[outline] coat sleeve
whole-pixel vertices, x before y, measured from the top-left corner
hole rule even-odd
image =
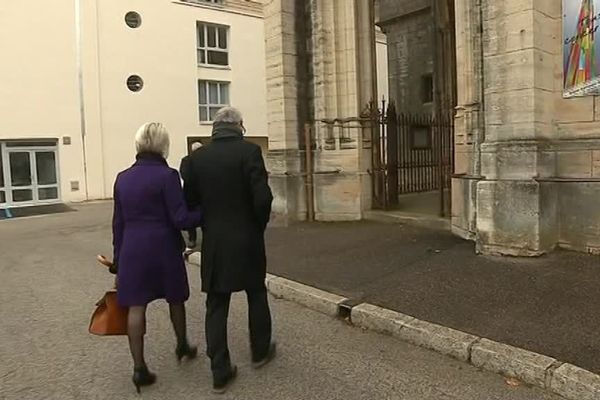
[[[189,156],[187,156],[182,159],[180,166],[180,174],[183,181],[183,188],[184,198],[187,205],[190,209],[198,203],[194,200],[195,198],[194,194],[191,189],[193,186],[191,183],[192,177],[191,172],[191,161]]]
[[[171,173],[168,175],[163,192],[164,199],[168,214],[172,224],[179,230],[185,230],[195,228],[201,225],[202,215],[199,210],[189,211],[184,199],[183,191],[180,182],[179,175],[176,170],[171,170]]]
[[[256,146],[250,154],[245,163],[245,171],[250,187],[252,197],[254,214],[264,230],[270,219],[271,210],[273,198],[271,190],[268,184],[268,176],[260,147]]]
[[[190,163],[189,156],[187,156],[182,158],[179,171],[182,179],[184,182],[189,179],[189,165]]]
[[[123,239],[124,224],[124,220],[120,204],[118,188],[118,177],[115,183],[113,193],[114,205],[112,226],[113,232],[113,264],[115,268],[118,268],[119,262],[119,257]]]

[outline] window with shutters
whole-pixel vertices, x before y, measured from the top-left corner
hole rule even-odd
[[[198,65],[206,65],[227,66],[229,65],[228,42],[228,37],[229,27],[222,25],[215,25],[202,22],[197,22],[197,59]]]
[[[221,108],[229,105],[229,83],[227,82],[210,81],[204,80],[198,80],[199,104],[199,118],[200,122],[210,122],[214,120],[214,117],[217,111]]]

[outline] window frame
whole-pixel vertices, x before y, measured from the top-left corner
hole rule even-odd
[[[210,112],[211,108],[215,108],[219,109],[230,105],[231,93],[230,95],[231,82],[218,80],[197,79],[198,93],[198,117],[200,124],[212,123]],[[210,84],[217,84],[217,91],[218,103],[211,103],[210,96]],[[227,102],[222,102],[222,86],[226,87],[227,98]],[[201,101],[201,84],[205,95],[206,102],[204,105]],[[206,113],[207,119],[202,119],[202,109],[204,109]]]
[[[203,21],[196,21],[196,49],[197,65],[204,67],[211,67],[228,68],[230,65],[230,51],[229,47],[230,41],[230,26],[221,24],[217,24]],[[225,64],[209,63],[209,52],[225,53],[227,57],[227,63]],[[215,46],[209,46],[208,39],[208,29],[215,29]],[[222,28],[225,32],[225,48],[221,48],[219,45],[221,36],[220,31]],[[202,62],[200,57],[201,51],[204,56],[204,62]],[[203,43],[201,43],[201,34],[200,36],[201,29],[203,34]]]
[[[421,99],[421,103],[424,105],[432,104],[434,100],[435,83],[433,73],[428,73],[421,75],[420,85],[421,93],[420,92]]]
[[[409,144],[410,142],[410,148],[412,151],[419,150],[428,150],[432,149],[432,138],[433,132],[431,126],[426,124],[420,124],[411,124],[409,129],[410,131]],[[419,144],[417,136],[421,135],[425,140],[425,144]]]

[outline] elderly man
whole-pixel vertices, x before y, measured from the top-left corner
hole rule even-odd
[[[245,132],[241,113],[235,108],[227,107],[218,111],[215,117],[211,143],[191,154],[189,179],[185,181],[186,192],[190,194],[193,206],[200,206],[204,214],[201,264],[202,290],[207,293],[206,310],[206,329],[207,353],[211,360],[214,393],[225,393],[227,386],[236,378],[237,368],[231,363],[227,341],[227,323],[231,292],[246,291],[249,310],[249,325],[253,367],[258,369],[271,361],[275,354],[275,343],[271,341],[271,318],[265,284],[266,268],[264,233],[270,217],[272,196],[260,147],[244,140],[243,136]]]
[[[189,171],[190,155],[197,150],[203,146],[200,142],[195,142],[191,144],[191,153],[182,158],[180,166],[180,173],[181,177],[184,182],[188,179]],[[189,248],[192,249],[197,246],[197,231],[195,228],[187,231],[188,235],[189,243]],[[190,204],[189,194],[185,193],[186,201],[189,208]]]

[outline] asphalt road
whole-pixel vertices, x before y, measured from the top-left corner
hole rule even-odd
[[[87,334],[87,324],[95,302],[110,285],[110,276],[93,261],[96,253],[110,254],[110,204],[95,204],[79,207],[77,212],[0,222],[0,400],[53,399],[139,399],[130,380],[131,364],[125,337],[99,338]],[[257,372],[250,369],[244,295],[235,296],[230,319],[230,347],[235,360],[240,367],[240,376],[228,394],[220,397],[210,394],[210,374],[205,357],[177,366],[173,352],[175,345],[164,302],[154,302],[149,310],[147,357],[150,366],[159,376],[158,384],[141,392],[144,399],[312,399],[335,399],[494,400],[559,399],[536,389],[508,386],[500,376],[480,371],[464,363],[386,337],[349,326],[344,323],[281,300],[272,300],[275,322],[275,334],[279,344],[279,356],[271,365]],[[193,342],[203,342],[203,297],[199,291],[199,272],[194,266],[189,268],[193,296],[188,304],[189,328]]]
[[[366,302],[404,313],[420,319],[553,357],[600,374],[600,314],[597,309],[600,302],[600,257],[576,252],[559,251],[537,258],[500,257],[476,255],[473,242],[464,241],[444,230],[434,230],[411,224],[386,224],[365,221],[352,223],[303,223],[284,228],[272,228],[268,233],[269,272],[346,297],[356,302]]]

